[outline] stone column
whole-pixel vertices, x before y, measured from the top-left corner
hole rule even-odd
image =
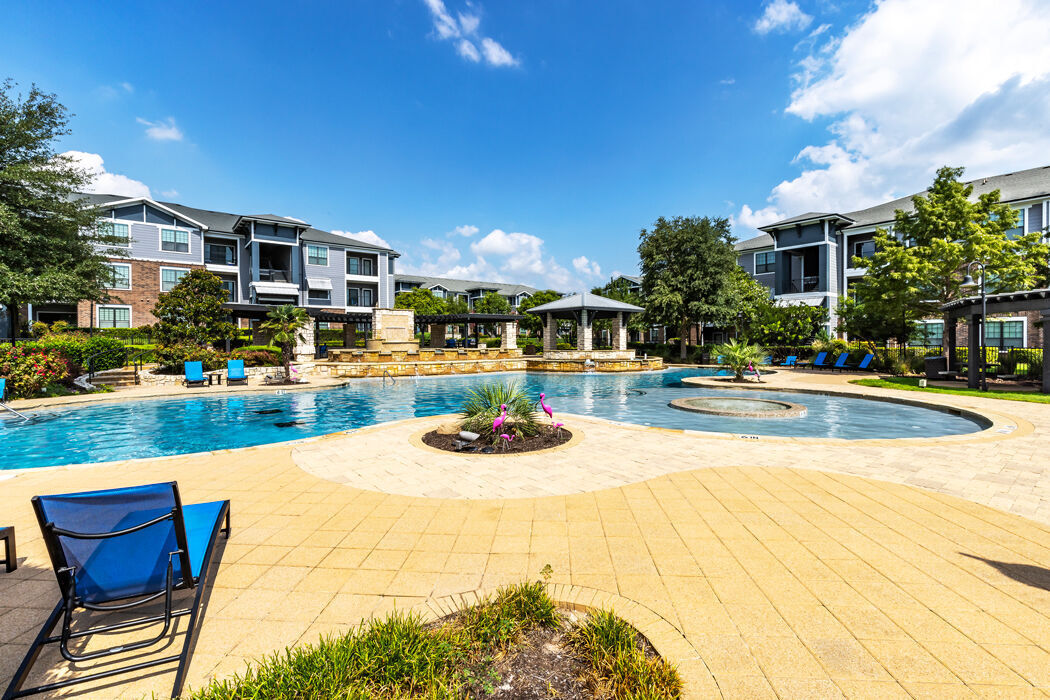
[[[1045,309],[1041,311],[1041,319],[1043,323],[1042,329],[1044,353],[1043,365],[1042,388],[1042,392],[1050,394],[1050,357],[1047,357],[1047,342],[1050,337],[1050,309]]]
[[[430,347],[436,349],[445,347],[446,339],[446,332],[447,326],[444,324],[429,324],[430,336]]]
[[[501,323],[501,350],[517,349],[517,345],[518,325],[517,321],[507,321]]]
[[[972,314],[970,318],[970,325],[968,331],[968,388],[973,389],[978,389],[980,385],[979,373],[981,348],[980,345],[980,314]]]
[[[558,324],[556,319],[549,313],[547,313],[543,340],[543,348],[544,352],[552,352],[557,350],[557,338]]]
[[[311,318],[311,322],[306,325],[299,333],[301,339],[296,344],[293,350],[293,357],[298,361],[304,361],[313,360],[315,353],[316,323]]]
[[[611,326],[611,339],[612,349],[618,351],[627,351],[627,328],[623,312],[618,312],[616,316],[612,321]]]
[[[593,328],[586,309],[581,309],[580,316],[577,326],[577,350],[587,352],[593,350],[593,343],[592,334]]]
[[[356,348],[357,336],[357,328],[355,323],[343,323],[343,341],[345,349],[352,350]]]

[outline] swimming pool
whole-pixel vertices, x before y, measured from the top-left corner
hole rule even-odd
[[[173,398],[101,403],[82,407],[30,411],[40,416],[27,424],[13,419],[0,420],[1,470],[153,457],[250,446],[321,435],[395,420],[457,412],[469,387],[496,380],[521,382],[536,398],[542,390],[556,412],[576,413],[638,424],[683,429],[780,436],[825,437],[850,439],[941,436],[979,431],[982,427],[967,418],[925,408],[860,399],[792,393],[689,387],[681,385],[682,376],[712,375],[715,371],[693,369],[633,374],[547,374],[539,373],[398,379],[395,383],[359,379],[344,387],[300,391],[218,395],[188,394]],[[807,417],[795,419],[752,419],[688,413],[668,407],[670,399],[706,395],[783,399],[806,406]]]

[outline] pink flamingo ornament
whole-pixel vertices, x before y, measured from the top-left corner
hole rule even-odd
[[[510,435],[506,433],[503,433],[498,436],[504,440],[504,449],[506,449],[506,446],[510,444],[514,440],[514,435]]]
[[[498,428],[502,427],[506,420],[507,416],[507,408],[505,404],[501,404],[501,415],[494,419],[493,423],[492,432],[496,433]]]
[[[558,423],[554,423],[553,426],[558,432],[560,435],[561,429],[564,425],[563,423],[559,422]]]
[[[540,393],[540,404],[542,409],[550,418],[553,422],[553,411],[551,407],[545,403],[544,404],[545,393]]]

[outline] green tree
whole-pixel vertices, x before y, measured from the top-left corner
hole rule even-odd
[[[302,331],[312,322],[305,309],[291,304],[271,308],[267,315],[268,320],[260,324],[260,329],[269,334],[274,342],[280,346],[282,355],[282,363],[285,373],[285,377],[290,377],[290,366],[292,359],[294,346],[305,338]]]
[[[512,311],[510,304],[505,297],[494,292],[487,292],[484,296],[474,302],[474,312],[480,314],[508,314]]]
[[[612,280],[604,286],[592,288],[590,293],[644,308],[644,302],[641,293],[631,290],[632,285],[629,280],[620,277]],[[649,327],[641,313],[628,314],[627,321],[627,328],[632,331],[645,332]],[[607,320],[595,321],[595,330],[598,330],[611,327],[611,322]]]
[[[152,310],[158,321],[154,328],[154,338],[158,344],[168,346],[191,344],[201,347],[234,337],[236,330],[230,319],[230,312],[222,307],[228,297],[220,278],[206,270],[196,269],[189,272],[169,292],[160,294],[159,299]]]
[[[413,309],[417,315],[424,314],[429,315],[447,313],[447,305],[445,300],[434,296],[432,290],[420,287],[407,291],[398,293],[395,298],[395,309]]]
[[[675,217],[669,220],[661,216],[650,231],[642,228],[638,250],[641,262],[642,280],[642,295],[645,300],[646,320],[650,323],[666,325],[680,330],[680,357],[685,360],[689,328],[692,324],[710,322],[724,326],[732,322],[736,309],[733,299],[736,258],[728,218]]]
[[[765,318],[773,314],[774,305],[767,287],[758,282],[737,264],[733,271],[732,281],[733,289],[730,296],[734,308],[731,314],[731,325],[737,335],[745,334],[749,337],[752,330],[759,318]]]
[[[766,347],[783,346],[797,346],[808,345],[824,331],[829,319],[829,310],[822,306],[795,305],[789,306],[780,306],[768,303],[757,309],[750,319],[749,325],[744,332],[745,337],[750,341]]]
[[[542,334],[545,319],[536,314],[528,313],[528,310],[534,307],[552,302],[561,298],[561,294],[548,288],[547,290],[539,291],[524,300],[519,304],[518,311],[523,315],[519,323],[519,327],[532,333],[537,333]]]
[[[871,258],[854,258],[853,266],[866,269],[866,275],[855,284],[857,306],[869,306],[858,317],[873,320],[880,309],[890,314],[888,323],[895,326],[891,336],[905,343],[919,318],[935,316],[942,305],[972,293],[960,287],[970,261],[979,261],[987,266],[987,288],[990,293],[1030,289],[1045,281],[1046,262],[1050,254],[1050,246],[1043,242],[1041,231],[1010,237],[1008,231],[1017,225],[1017,215],[1009,205],[1001,202],[999,189],[972,199],[973,186],[959,181],[964,169],[945,166],[939,169],[933,183],[926,193],[912,198],[913,211],[896,210],[892,234],[880,229],[875,236],[876,252]],[[946,331],[950,321],[945,314]]]
[[[121,242],[99,224],[99,212],[76,194],[90,183],[91,177],[69,157],[55,154],[54,146],[57,139],[70,133],[67,110],[55,97],[32,86],[25,97],[14,94],[15,84],[9,80],[0,84],[0,307],[8,310],[13,341],[19,325],[19,305],[29,303],[68,302],[106,299],[104,288],[111,285],[112,269],[106,265],[107,257],[120,257],[120,253],[104,248]]]
[[[860,258],[854,258],[854,266],[866,266],[867,274],[852,285],[853,298],[840,299],[838,307],[838,329],[850,337],[867,341],[875,345],[885,344],[888,339],[895,339],[899,345],[904,345],[914,332],[918,320],[937,313],[936,304],[929,301],[931,293],[928,276],[929,266],[923,257],[881,228],[875,235],[876,252],[862,263]]]
[[[457,297],[447,300],[446,305],[446,313],[453,314],[465,314],[469,312],[469,305],[467,301],[457,296]]]
[[[712,350],[713,354],[720,358],[720,364],[733,372],[736,381],[743,381],[745,371],[751,366],[758,366],[765,357],[765,350],[759,345],[746,342],[739,342],[735,339],[731,339],[728,343],[717,345]]]

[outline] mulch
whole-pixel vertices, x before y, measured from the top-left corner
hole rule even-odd
[[[548,426],[542,426],[538,435],[531,437],[516,436],[512,442],[493,446],[482,436],[477,442],[464,445],[457,435],[448,435],[439,433],[435,430],[427,433],[423,436],[422,440],[426,445],[450,452],[496,454],[508,454],[523,453],[552,448],[567,442],[572,438],[572,433],[564,428],[555,430]]]

